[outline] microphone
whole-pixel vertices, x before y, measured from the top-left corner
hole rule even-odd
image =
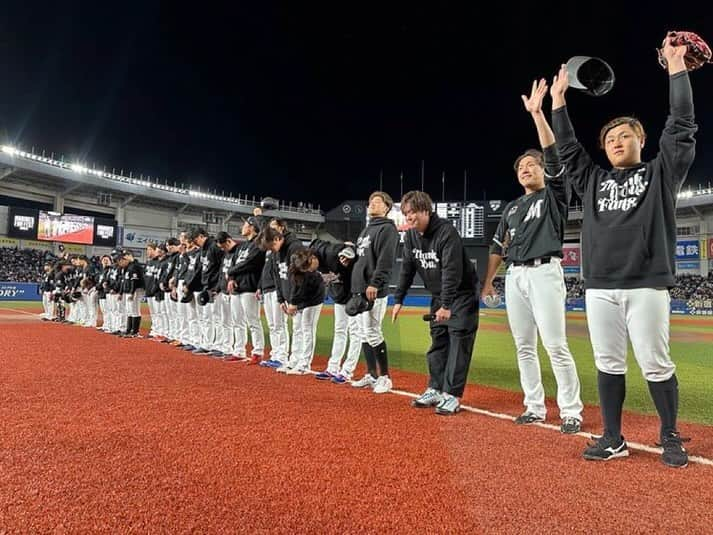
[[[436,319],[436,315],[434,314],[425,314],[422,316],[422,320],[425,321],[433,321]]]

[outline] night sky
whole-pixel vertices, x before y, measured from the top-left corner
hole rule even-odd
[[[511,165],[517,154],[538,143],[534,128],[519,99],[536,76],[551,79],[559,64],[574,55],[594,55],[608,60],[618,77],[612,93],[596,99],[570,89],[567,102],[579,137],[594,153],[600,125],[616,115],[633,114],[642,120],[650,138],[644,159],[653,157],[667,111],[667,77],[657,63],[655,50],[668,29],[693,30],[713,44],[713,9],[700,2],[647,12],[639,2],[501,3],[503,12],[487,19],[481,8],[420,8],[407,4],[370,5],[362,3],[235,2],[233,7],[148,1],[132,3],[7,2],[0,18],[0,63],[3,75],[0,103],[0,133],[6,142],[65,155],[65,159],[99,165],[236,193],[312,202],[329,210],[342,200],[363,198],[379,186],[379,172],[383,168],[384,188],[396,197],[400,194],[399,172],[404,171],[404,190],[420,187],[420,161],[425,160],[425,185],[436,201],[441,199],[441,172],[446,171],[446,199],[462,199],[464,173],[468,173],[468,198],[510,199],[520,194]],[[687,184],[713,182],[713,64],[692,74],[699,134],[698,155]]]

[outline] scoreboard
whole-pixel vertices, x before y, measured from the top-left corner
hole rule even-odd
[[[438,216],[449,221],[457,230],[460,236],[464,239],[483,239],[485,230],[485,206],[474,202],[452,202],[448,203],[436,203],[436,212]]]

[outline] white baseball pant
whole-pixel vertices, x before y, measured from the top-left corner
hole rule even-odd
[[[346,306],[342,304],[335,304],[333,308],[334,318],[334,334],[331,355],[327,367],[328,372],[334,374],[340,374],[350,379],[358,362],[361,350],[362,338],[360,331],[360,323],[357,316],[348,316],[346,312]],[[348,342],[347,357],[342,364],[342,358],[347,348],[347,340]]]

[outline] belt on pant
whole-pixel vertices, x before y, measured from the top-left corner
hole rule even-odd
[[[514,260],[513,265],[515,266],[528,266],[532,267],[550,263],[553,257],[540,257],[542,258],[537,258],[519,262]]]

